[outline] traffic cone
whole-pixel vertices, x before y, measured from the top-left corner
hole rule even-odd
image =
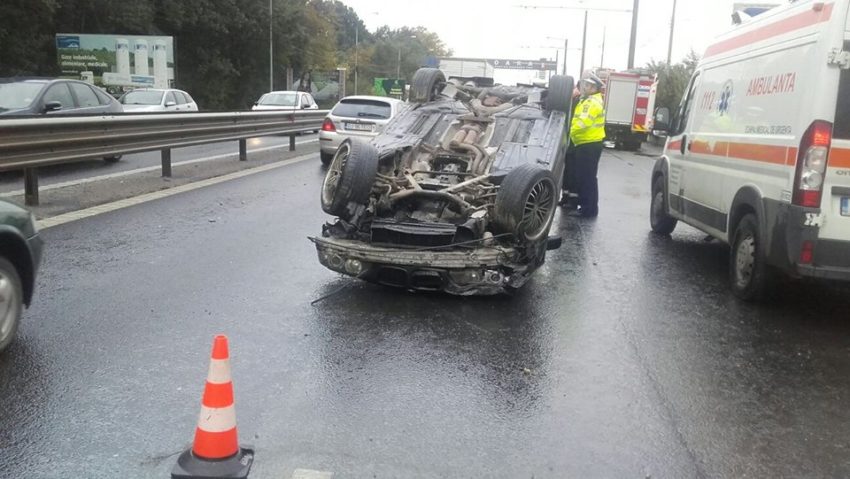
[[[234,399],[231,377],[227,336],[217,335],[214,339],[208,375],[203,396],[201,410],[192,448],[182,453],[172,471],[171,475],[172,479],[186,479],[247,478],[253,461],[253,449],[240,447],[238,443]]]

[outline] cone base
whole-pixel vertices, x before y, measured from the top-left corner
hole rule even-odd
[[[171,479],[216,479],[220,478],[235,479],[247,479],[253,461],[254,451],[248,448],[240,448],[239,452],[230,458],[219,460],[208,460],[193,455],[191,449],[184,452],[180,455],[171,473]]]

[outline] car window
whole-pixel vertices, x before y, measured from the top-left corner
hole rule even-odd
[[[174,94],[177,99],[177,103],[180,104],[188,104],[189,102],[186,96],[183,92],[179,91],[173,91]]]
[[[174,94],[174,92],[170,91],[166,94],[165,102],[168,104],[168,102],[173,102],[174,104],[178,104],[177,100]]]
[[[160,105],[162,101],[163,92],[159,91],[139,90],[135,90],[127,93],[121,97],[120,102],[126,105]]]
[[[28,82],[12,82],[10,83],[0,83],[0,111],[25,108],[32,104],[38,94],[44,87],[44,83]]]
[[[686,129],[689,115],[692,111],[692,107],[694,103],[696,94],[696,90],[699,84],[700,78],[699,72],[691,80],[691,81],[687,91],[687,94],[683,99],[675,122],[674,135],[678,135],[684,133]]]
[[[87,85],[79,83],[70,83],[69,85],[76,97],[77,103],[79,107],[83,108],[100,106],[100,102],[92,89]]]
[[[184,96],[186,99],[187,103],[193,103],[194,101],[192,97],[186,92],[181,92]]]
[[[313,97],[309,94],[305,94],[305,98],[306,98],[310,106],[312,106],[316,104],[316,103]]]
[[[263,96],[258,103],[259,105],[280,106],[296,107],[298,99],[295,93],[270,93]]]
[[[343,99],[337,104],[332,111],[332,115],[343,117],[358,118],[389,119],[391,116],[391,105],[387,102],[377,100],[355,99],[347,100]]]
[[[67,83],[58,83],[49,87],[42,100],[44,104],[54,101],[57,101],[61,103],[63,109],[71,109],[75,107],[74,100],[68,87]]]
[[[309,99],[308,99],[306,94],[302,95],[301,96],[301,106],[304,107],[310,107],[311,105]]]
[[[113,97],[99,88],[93,88],[96,94],[101,105],[109,105],[114,99]]]

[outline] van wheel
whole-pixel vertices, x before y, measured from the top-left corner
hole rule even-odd
[[[763,300],[774,280],[775,272],[766,265],[766,255],[756,215],[749,213],[742,218],[736,227],[730,253],[730,280],[733,293],[742,300],[749,301]]]
[[[664,182],[665,180],[663,176],[659,176],[653,183],[652,190],[652,195],[650,215],[650,220],[652,231],[661,235],[667,235],[671,234],[677,225],[677,220],[669,215],[669,211],[666,198],[664,192]]]
[[[347,220],[352,216],[357,206],[367,202],[377,173],[379,160],[378,153],[374,146],[361,140],[346,139],[339,147],[330,164],[322,187],[321,198],[321,206],[326,213]]]

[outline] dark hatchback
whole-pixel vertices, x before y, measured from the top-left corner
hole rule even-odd
[[[63,79],[29,78],[1,78],[0,83],[0,115],[21,115],[25,116],[55,114],[100,114],[123,113],[123,108],[119,102],[108,94],[100,89],[82,81]]]
[[[34,216],[25,209],[7,201],[0,200],[0,352],[10,345],[15,336],[22,314],[24,306],[29,306],[32,300],[35,287],[35,278],[41,259],[43,242],[38,233]]]

